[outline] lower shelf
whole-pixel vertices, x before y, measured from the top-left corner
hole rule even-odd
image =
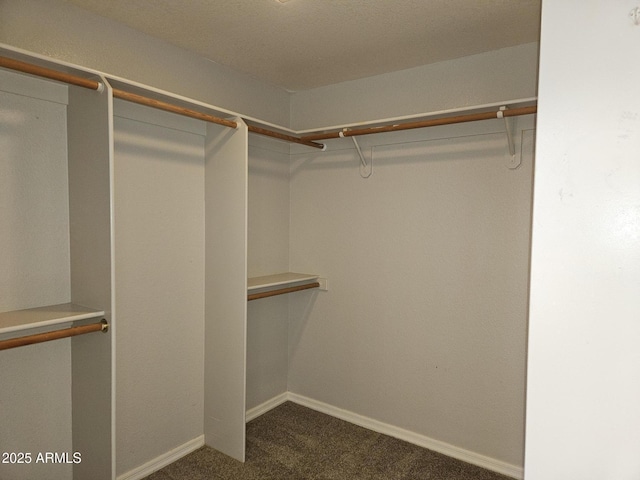
[[[35,308],[0,313],[0,334],[19,332],[30,329],[63,324],[80,320],[95,318],[104,316],[105,312],[70,303],[65,303],[56,305],[39,307]]]
[[[292,272],[250,278],[248,280],[248,295],[247,300],[249,301],[313,288],[318,288],[320,285],[318,281],[319,275],[296,273]]]

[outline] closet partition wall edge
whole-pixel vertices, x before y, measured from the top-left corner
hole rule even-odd
[[[233,129],[208,123],[205,145],[205,367],[204,431],[206,444],[240,461],[244,461],[245,455],[246,372],[247,292],[247,224],[248,192],[248,130],[242,119],[238,118],[238,129]]]
[[[69,180],[70,252],[71,301],[81,305],[88,305],[105,311],[105,318],[111,327],[107,333],[78,336],[72,339],[72,399],[73,449],[82,454],[82,461],[74,465],[73,479],[115,479],[113,378],[114,366],[114,323],[112,316],[112,231],[111,227],[113,144],[113,101],[110,87],[100,93],[79,87],[70,86],[67,115]]]

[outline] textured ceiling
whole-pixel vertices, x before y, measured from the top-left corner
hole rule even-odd
[[[540,0],[289,0],[285,3],[271,0],[68,0],[76,5],[201,55],[215,62],[292,91],[302,90],[451,59],[539,40]]]

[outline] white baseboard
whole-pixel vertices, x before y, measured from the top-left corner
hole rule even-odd
[[[247,411],[245,416],[246,422],[248,422],[256,418],[280,405],[285,402],[289,399],[289,393],[285,392],[261,404],[248,410]]]
[[[128,472],[117,477],[117,480],[140,480],[160,469],[170,464],[203,446],[205,437],[202,435],[183,444]]]
[[[276,397],[247,412],[247,419],[251,411],[251,420],[288,400],[298,404],[380,433],[394,437],[408,442],[481,467],[519,480],[524,479],[524,468],[470,451],[385,423],[300,395],[291,392],[287,392]]]

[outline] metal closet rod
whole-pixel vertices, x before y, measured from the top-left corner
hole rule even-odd
[[[109,326],[106,320],[102,320],[101,322],[62,329],[53,331],[14,338],[0,341],[0,350],[4,350],[24,346],[75,336],[100,331],[107,333]]]
[[[496,111],[453,116],[388,125],[355,129],[349,129],[333,132],[313,134],[300,137],[304,140],[309,141],[323,140],[388,132],[430,127],[491,119],[533,114],[537,112],[537,105]]]
[[[189,117],[237,129],[237,122],[158,100],[113,88],[113,97]],[[9,58],[0,56],[0,66],[14,70],[94,90],[101,90],[102,84],[98,81],[84,78],[79,76],[58,71]],[[315,142],[301,139],[301,138],[250,125],[247,125],[248,131],[254,133],[290,142],[304,145],[324,150],[325,145]]]

